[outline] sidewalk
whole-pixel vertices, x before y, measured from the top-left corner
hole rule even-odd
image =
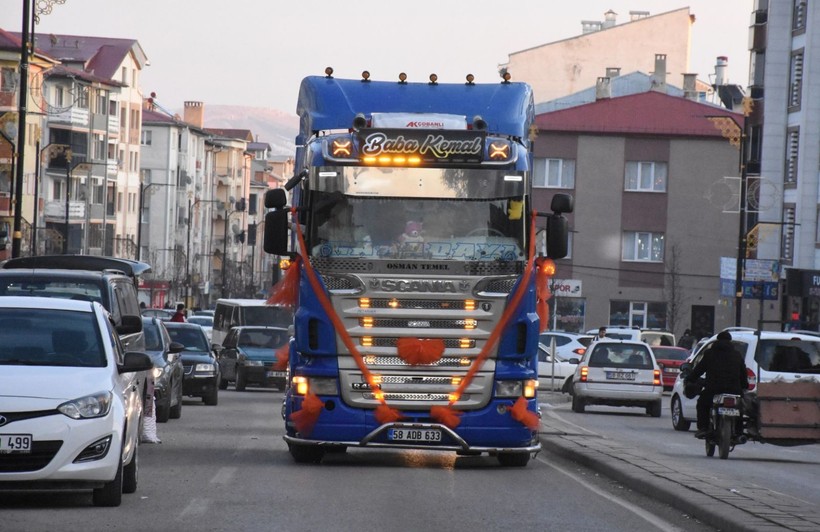
[[[736,531],[770,531],[779,530],[820,531],[820,511],[811,504],[759,486],[750,485],[740,488],[732,479],[721,479],[703,472],[684,472],[684,466],[677,467],[666,456],[662,457],[645,448],[638,448],[608,438],[592,435],[555,417],[551,408],[542,406],[541,442],[544,449],[570,459],[611,478],[638,492],[670,505],[717,529]],[[540,402],[556,405],[569,401],[569,396],[558,392],[540,391]],[[806,489],[816,489],[815,485]]]

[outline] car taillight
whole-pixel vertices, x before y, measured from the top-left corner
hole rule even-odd
[[[586,351],[586,348],[577,348],[572,351],[572,352],[580,357],[584,355]]]
[[[736,405],[736,397],[734,396],[724,396],[723,399],[723,406],[726,407],[734,408]]]
[[[750,391],[755,389],[756,385],[756,377],[755,373],[751,369],[747,367],[746,369],[747,379],[748,384],[747,387]]]
[[[653,370],[653,374],[654,376],[653,381],[653,385],[658,386],[662,385],[661,384],[661,371],[659,370]]]
[[[580,369],[580,382],[587,382],[588,376],[588,372],[589,370],[587,366],[582,366]]]

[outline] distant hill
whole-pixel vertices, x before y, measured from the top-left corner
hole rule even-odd
[[[293,155],[295,148],[295,138],[298,132],[299,124],[298,117],[275,109],[255,107],[205,104],[205,128],[214,128],[247,129],[253,133],[258,141],[270,144],[271,148],[271,155]]]

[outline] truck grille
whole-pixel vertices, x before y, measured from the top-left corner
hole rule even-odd
[[[372,340],[372,347],[395,347],[398,339],[397,337],[374,337]],[[465,347],[460,339],[452,338],[443,339],[445,348],[471,348],[475,347],[475,340],[471,339],[467,341],[468,345]]]
[[[384,399],[388,401],[449,401],[449,394],[431,393],[383,393]],[[375,395],[369,392],[362,395],[366,399],[371,400],[375,399]]]
[[[369,366],[392,366],[409,367],[411,366],[398,356],[383,356],[365,355],[364,358],[365,363]],[[449,357],[443,357],[436,362],[431,364],[427,364],[427,366],[440,367],[463,367],[466,365],[462,362],[463,358]]]
[[[396,318],[375,318],[370,322],[372,327],[389,328],[410,328],[417,329],[421,328],[450,329],[457,329],[464,330],[468,324],[473,323],[471,328],[475,328],[477,322],[473,319],[412,319],[404,318],[400,319]]]

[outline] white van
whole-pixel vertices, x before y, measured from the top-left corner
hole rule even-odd
[[[230,329],[237,326],[270,326],[287,328],[292,324],[293,314],[290,308],[280,306],[270,305],[265,300],[257,299],[218,299],[215,308],[211,342],[221,346]]]

